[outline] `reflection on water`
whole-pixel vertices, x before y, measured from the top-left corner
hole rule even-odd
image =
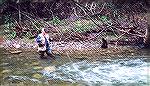
[[[145,57],[145,58],[140,56],[138,59],[138,57],[130,59],[129,58],[121,59],[102,59],[98,61],[94,61],[82,60],[82,61],[71,59],[73,60],[71,63],[69,59],[64,58],[60,58],[60,56],[56,56],[56,60],[51,61],[51,60],[40,60],[36,54],[29,54],[28,56],[22,55],[6,55],[2,54],[5,52],[1,52],[0,62],[0,78],[1,84],[13,83],[18,84],[22,82],[28,83],[32,82],[37,83],[47,83],[47,82],[55,84],[54,86],[62,86],[62,83],[67,83],[67,86],[75,86],[79,85],[84,86],[131,86],[148,86],[149,84],[150,72],[150,59],[149,57]],[[45,68],[49,68],[48,70]]]

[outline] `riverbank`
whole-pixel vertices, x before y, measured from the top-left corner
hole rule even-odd
[[[141,56],[144,54],[142,53],[141,53],[140,49],[136,47],[137,48],[130,46],[117,46],[110,44],[109,44],[107,49],[103,49],[99,46],[101,46],[101,42],[77,42],[71,41],[69,42],[53,42],[51,43],[52,53],[55,54],[70,58],[71,57],[86,58],[90,58],[107,57],[113,57],[120,56],[118,57],[125,56]],[[22,54],[31,52],[35,54],[39,54],[37,52],[37,43],[36,45],[35,40],[19,39],[14,39],[12,40],[4,40],[2,44],[1,42],[1,47],[2,47],[8,51],[10,52],[19,51],[17,50],[22,51]]]
[[[147,81],[147,75],[148,73],[144,70],[146,70],[150,67],[146,66],[149,64],[149,57],[144,57],[143,55],[149,55],[149,51],[145,51],[142,54],[142,50],[135,48],[130,47],[132,46],[119,46],[115,47],[111,45],[110,44],[108,49],[103,49],[99,48],[100,44],[85,43],[75,42],[66,42],[68,43],[62,42],[53,42],[53,52],[56,56],[56,60],[44,59],[42,60],[38,58],[38,53],[36,52],[36,48],[30,49],[29,48],[23,49],[22,50],[23,46],[20,46],[20,48],[16,49],[15,46],[11,48],[7,48],[7,47],[3,45],[3,49],[0,48],[1,61],[2,61],[0,65],[2,69],[0,70],[2,79],[1,80],[2,86],[13,85],[21,85],[25,86],[27,85],[36,86],[34,85],[42,86],[46,86],[50,85],[55,86],[60,86],[64,85],[69,86],[79,85],[84,86],[90,86],[90,83],[92,86],[110,83],[110,86],[114,83],[118,85],[118,84],[129,83],[129,86],[133,81],[136,86],[136,83],[141,86],[146,86],[148,82]],[[23,52],[19,54],[13,54],[6,52],[12,50],[16,50],[20,50]],[[13,42],[9,40],[9,44]],[[75,46],[79,46],[80,43],[80,47],[72,47]],[[4,45],[10,45],[8,44],[4,43],[6,44]],[[135,79],[134,77],[139,77]],[[130,72],[131,74],[127,73]],[[29,44],[32,42],[28,43]],[[115,81],[120,81],[118,82]]]

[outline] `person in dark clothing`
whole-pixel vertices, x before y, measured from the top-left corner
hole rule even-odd
[[[101,48],[108,48],[108,44],[106,40],[103,38],[102,39],[102,43]]]

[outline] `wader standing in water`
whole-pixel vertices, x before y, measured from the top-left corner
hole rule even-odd
[[[50,38],[48,34],[46,33],[48,33],[48,29],[43,28],[40,34],[39,33],[36,39],[37,44],[38,42],[38,50],[40,57],[40,58],[45,59],[47,58],[45,56],[44,58],[45,51],[46,53],[46,54],[52,58],[53,58],[53,55],[51,53],[50,42]]]

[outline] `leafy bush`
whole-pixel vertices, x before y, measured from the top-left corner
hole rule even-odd
[[[84,24],[80,21],[76,21],[75,24],[74,31],[77,32],[81,33],[84,32],[88,31],[96,27],[96,25],[92,23],[84,23]]]
[[[64,26],[68,24],[69,23],[65,20],[61,20],[59,17],[55,16],[57,17],[52,17],[54,18],[47,23],[49,23],[56,26]]]
[[[2,33],[7,39],[11,39],[15,38],[16,34],[16,32],[14,30],[14,25],[15,27],[13,19],[10,17],[12,15],[7,15],[5,16],[4,17],[4,23],[5,23],[3,27],[3,29],[4,29]]]
[[[50,22],[54,25],[60,25],[61,21],[58,17],[54,17]]]

